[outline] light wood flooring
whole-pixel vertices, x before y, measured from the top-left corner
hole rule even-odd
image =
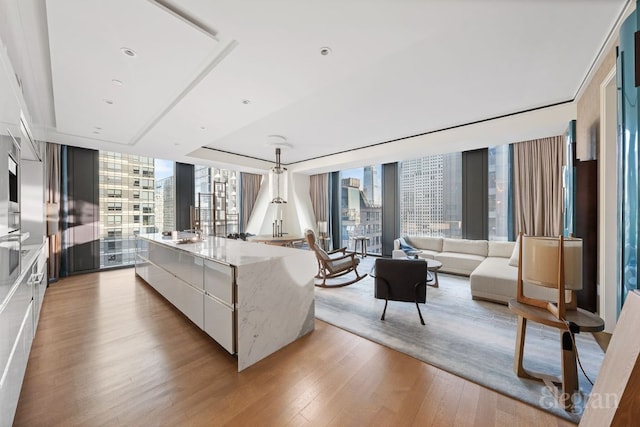
[[[236,361],[134,274],[133,268],[71,277],[50,286],[46,294],[39,327],[34,341],[15,420],[15,426],[176,425],[258,425],[291,426],[317,425],[458,426],[568,426],[572,424],[540,410],[499,394],[407,356],[319,321],[315,331],[241,373],[237,373]]]

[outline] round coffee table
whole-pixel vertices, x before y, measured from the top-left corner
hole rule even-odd
[[[423,260],[427,265],[427,285],[435,288],[439,288],[439,284],[437,272],[442,266],[441,262],[436,260],[424,258],[419,257],[419,252],[414,253],[410,253],[407,255],[407,259],[414,260]]]
[[[432,273],[432,277],[430,280],[427,276],[427,285],[437,288],[439,287],[439,284],[437,271],[442,267],[442,263],[440,261],[429,259],[425,259],[427,266],[427,274]],[[432,284],[429,283],[431,280]]]

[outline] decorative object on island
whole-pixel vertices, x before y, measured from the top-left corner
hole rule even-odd
[[[516,299],[509,300],[509,308],[518,318],[516,345],[514,359],[514,371],[519,377],[543,381],[559,402],[567,411],[573,408],[573,398],[578,389],[578,382],[574,333],[583,332],[595,332],[604,330],[604,322],[598,316],[577,307],[575,291],[582,288],[582,239],[523,236],[521,233],[519,241],[519,260]],[[561,333],[561,342],[562,378],[553,378],[546,374],[537,373],[526,370],[523,365],[526,328],[528,320],[559,329]],[[551,301],[534,298],[524,295],[524,284],[557,289],[556,299]],[[559,391],[554,383],[561,384]],[[571,296],[567,300],[567,290]]]
[[[346,247],[338,249],[328,252],[319,246],[316,240],[315,233],[311,230],[305,230],[305,238],[310,248],[315,253],[318,264],[318,274],[314,277],[323,279],[321,283],[315,285],[321,287],[341,287],[355,283],[367,276],[367,274],[361,275],[357,272],[357,267],[361,259],[355,257],[355,253],[346,253]],[[326,279],[332,279],[346,274],[353,271],[357,277],[347,282],[337,282],[334,284],[327,284]]]
[[[269,144],[276,147],[275,151],[276,157],[276,165],[270,170],[269,179],[270,181],[271,203],[279,204],[286,203],[287,193],[287,177],[286,175],[287,169],[281,165],[281,148],[292,146],[286,142],[286,138],[279,135],[269,135]]]
[[[279,205],[277,205],[274,214],[274,220],[272,223],[272,237],[283,237],[284,233],[283,228],[283,214],[281,209]]]

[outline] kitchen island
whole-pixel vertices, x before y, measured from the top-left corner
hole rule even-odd
[[[314,326],[314,276],[318,268],[312,251],[266,245],[217,237],[205,237],[201,240],[193,241],[185,238],[173,240],[158,233],[139,235],[136,240],[136,273],[231,354],[237,354],[239,372],[313,330]]]

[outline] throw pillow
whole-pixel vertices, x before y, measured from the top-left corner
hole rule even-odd
[[[509,265],[514,267],[518,267],[519,261],[519,253],[520,239],[520,235],[516,240],[512,254],[508,263]]]

